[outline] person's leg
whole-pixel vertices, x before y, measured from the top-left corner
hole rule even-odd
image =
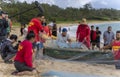
[[[96,45],[99,49],[100,51],[100,42],[96,42]]]
[[[17,71],[18,70],[19,72],[28,71],[33,71],[35,68],[28,67],[25,63],[21,63],[17,61],[16,62],[15,60],[14,65]]]
[[[21,28],[20,31],[21,33],[21,37],[23,34],[23,28]]]
[[[85,45],[86,45],[86,46],[90,51],[90,41],[86,41],[82,43]]]
[[[34,69],[36,68],[31,68],[27,66],[26,65],[26,64],[18,62],[19,61],[15,61],[14,64],[14,65],[16,69],[17,70],[11,73],[13,75],[21,75],[19,76],[24,75],[32,75],[37,73],[38,72]]]
[[[1,53],[1,58],[4,60],[6,58],[7,54],[3,53]]]
[[[43,57],[43,43],[38,43],[37,45],[37,49],[35,57],[35,59],[39,60],[37,59],[42,59]]]
[[[92,48],[92,50],[94,50],[95,44],[95,42],[93,41],[91,42]]]

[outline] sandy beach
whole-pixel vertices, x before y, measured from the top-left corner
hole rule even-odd
[[[114,65],[107,65],[103,64],[105,65],[99,64],[91,64],[76,62],[65,61],[57,60],[51,60],[47,59],[45,60],[38,61],[36,62],[37,70],[42,73],[39,74],[39,75],[43,73],[47,72],[51,70],[57,71],[68,72],[77,73],[89,75],[94,75],[103,76],[110,77],[108,76],[115,77],[120,77],[120,70],[116,70],[114,67]],[[14,67],[13,64],[7,64],[3,63],[3,62],[0,58],[0,77],[20,77],[18,76],[12,76],[11,73],[12,72],[16,69]],[[38,77],[38,75],[29,76],[25,75],[26,76],[19,76],[22,77]]]
[[[120,70],[116,70],[114,66],[114,65],[98,64],[90,64],[78,62],[67,61],[59,60],[52,60],[48,58],[47,58],[44,60],[34,61],[36,62],[36,66],[38,71],[42,73],[39,74],[41,74],[48,71],[52,70],[61,71],[68,72],[72,72],[84,74],[91,75],[96,75],[100,76],[102,75],[108,77],[120,77]],[[11,74],[15,69],[13,64],[5,64],[0,57],[0,77],[20,77],[18,76],[12,76]],[[18,27],[14,27],[12,30],[12,33],[10,34],[14,34],[13,33],[18,35],[20,40],[23,38],[19,36],[19,34],[20,35],[19,29]],[[25,75],[27,76],[19,76],[22,77],[38,77],[38,73],[37,75],[29,76]],[[62,25],[66,26],[71,24],[57,24],[60,25]]]

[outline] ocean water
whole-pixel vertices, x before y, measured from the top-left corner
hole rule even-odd
[[[103,42],[103,35],[104,31],[106,31],[109,25],[110,26],[112,27],[112,30],[114,33],[115,34],[117,30],[120,30],[120,22],[115,22],[113,23],[103,23],[93,24],[89,24],[89,26],[94,25],[96,30],[96,27],[99,27],[99,29],[102,33],[101,38],[101,42]],[[68,33],[69,33],[71,37],[76,37],[76,32],[78,25],[73,25],[70,27],[64,27],[71,30],[69,31],[68,29]]]

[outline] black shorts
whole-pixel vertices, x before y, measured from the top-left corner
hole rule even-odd
[[[17,71],[21,72],[26,71],[33,71],[35,68],[28,67],[25,63],[22,63],[18,61],[16,61],[15,60],[14,65]]]
[[[96,41],[95,40],[91,40],[91,43],[92,45],[96,45]]]

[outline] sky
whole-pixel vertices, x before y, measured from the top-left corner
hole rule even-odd
[[[70,7],[79,8],[84,6],[82,5],[85,5],[87,3],[91,3],[94,8],[112,8],[120,10],[120,0],[35,0],[41,3],[47,3],[51,5],[53,5],[53,4],[58,6],[62,8]],[[34,0],[18,0],[22,2],[24,1],[28,1],[26,2],[31,3],[32,1],[36,1]]]

